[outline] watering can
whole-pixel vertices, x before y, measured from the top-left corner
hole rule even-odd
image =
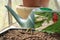
[[[11,11],[10,12],[14,17],[21,27],[25,29],[28,28],[34,28],[34,13],[30,13],[27,19],[24,19],[18,15],[17,14],[11,7],[7,6],[4,6],[9,10],[7,11]]]

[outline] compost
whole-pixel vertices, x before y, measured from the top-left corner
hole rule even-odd
[[[56,33],[52,34],[44,33],[44,32],[32,31],[28,31],[28,32],[25,30],[17,30],[13,29],[15,30],[9,30],[2,34],[0,34],[0,40],[60,40],[60,34]]]

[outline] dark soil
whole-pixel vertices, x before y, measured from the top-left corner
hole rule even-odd
[[[0,35],[0,40],[60,40],[60,34],[55,33],[57,34],[51,34],[40,32],[33,31],[32,33],[32,31],[26,32],[26,30],[9,30],[3,34]]]

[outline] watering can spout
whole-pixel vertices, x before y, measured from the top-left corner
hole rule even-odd
[[[21,17],[18,15],[17,14],[12,8],[6,5],[5,7],[7,8],[7,9],[13,16],[19,24],[20,25],[22,25]]]

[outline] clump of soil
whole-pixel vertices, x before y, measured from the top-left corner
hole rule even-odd
[[[9,30],[3,34],[0,35],[0,40],[60,40],[60,34],[51,34],[40,32],[35,31],[31,32],[33,31],[26,32],[26,30]]]

